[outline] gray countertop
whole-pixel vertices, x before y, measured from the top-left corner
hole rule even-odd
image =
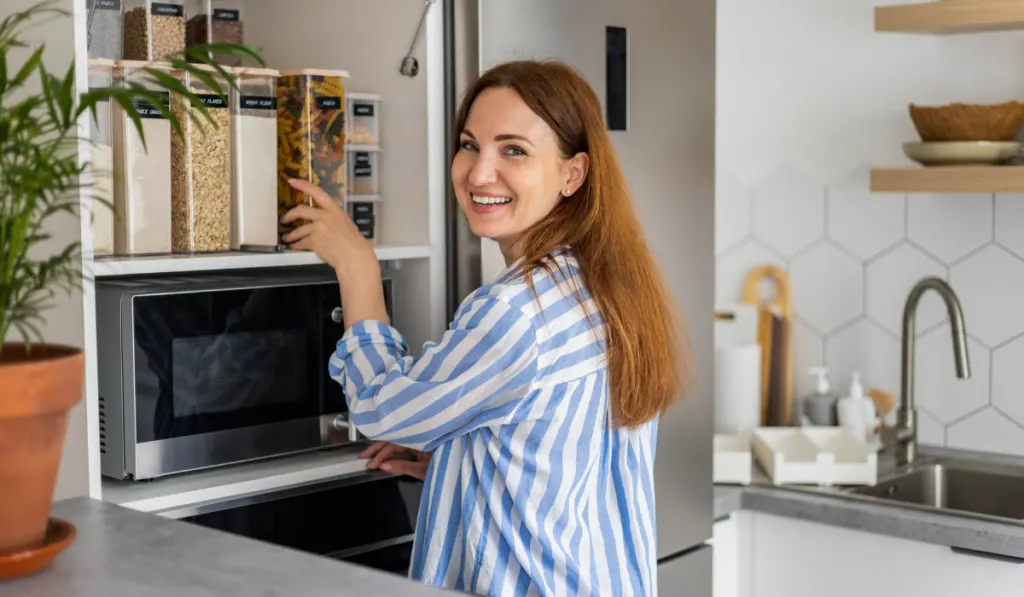
[[[423,597],[449,595],[453,593],[428,587],[401,577],[277,546],[87,498],[56,502],[52,514],[75,523],[78,533],[75,542],[57,558],[52,567],[37,575],[0,584],[0,597],[137,597],[172,597],[283,596],[292,597],[345,595]]]
[[[714,487],[714,518],[719,521],[739,509],[775,515],[940,545],[1024,558],[1024,522],[916,507],[867,497],[851,495],[840,489],[779,486],[771,485],[759,471],[752,484],[747,486],[719,484]]]

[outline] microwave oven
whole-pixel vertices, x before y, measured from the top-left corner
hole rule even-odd
[[[308,270],[114,279],[97,281],[96,291],[101,472],[106,477],[124,480],[146,480],[167,475],[361,441],[357,432],[349,423],[343,387],[328,376],[328,361],[344,331],[340,289],[333,271],[316,268]],[[392,279],[383,279],[387,314],[392,317]]]

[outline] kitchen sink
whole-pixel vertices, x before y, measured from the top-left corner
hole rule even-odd
[[[935,462],[916,466],[911,469],[881,480],[876,485],[853,488],[849,493],[939,509],[952,510],[1007,519],[1024,520],[1024,470],[1003,470],[999,467],[982,464],[970,464]]]

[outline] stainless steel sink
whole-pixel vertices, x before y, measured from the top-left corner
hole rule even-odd
[[[914,505],[1024,521],[1024,472],[1019,468],[987,463],[949,462],[931,462],[921,464],[881,480],[877,485],[852,488],[849,493]]]

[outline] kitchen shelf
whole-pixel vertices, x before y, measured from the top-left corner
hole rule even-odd
[[[101,278],[134,275],[225,270],[312,265],[323,264],[322,260],[314,253],[302,251],[279,253],[261,253],[237,252],[191,255],[169,255],[126,257],[111,257],[97,258],[92,265],[92,275],[97,278]],[[427,258],[431,256],[431,247],[413,245],[411,246],[376,246],[374,250],[379,260],[383,261]]]
[[[349,152],[382,152],[381,146],[376,144],[345,144],[345,150]]]
[[[1015,30],[1024,29],[1024,3],[1019,0],[934,0],[933,1],[902,5],[882,6],[875,7],[875,31],[940,35]]]
[[[870,187],[872,192],[968,193],[1011,193],[1024,192],[1024,166],[935,166],[929,167],[874,168],[870,172]],[[949,2],[957,0],[943,0]]]

